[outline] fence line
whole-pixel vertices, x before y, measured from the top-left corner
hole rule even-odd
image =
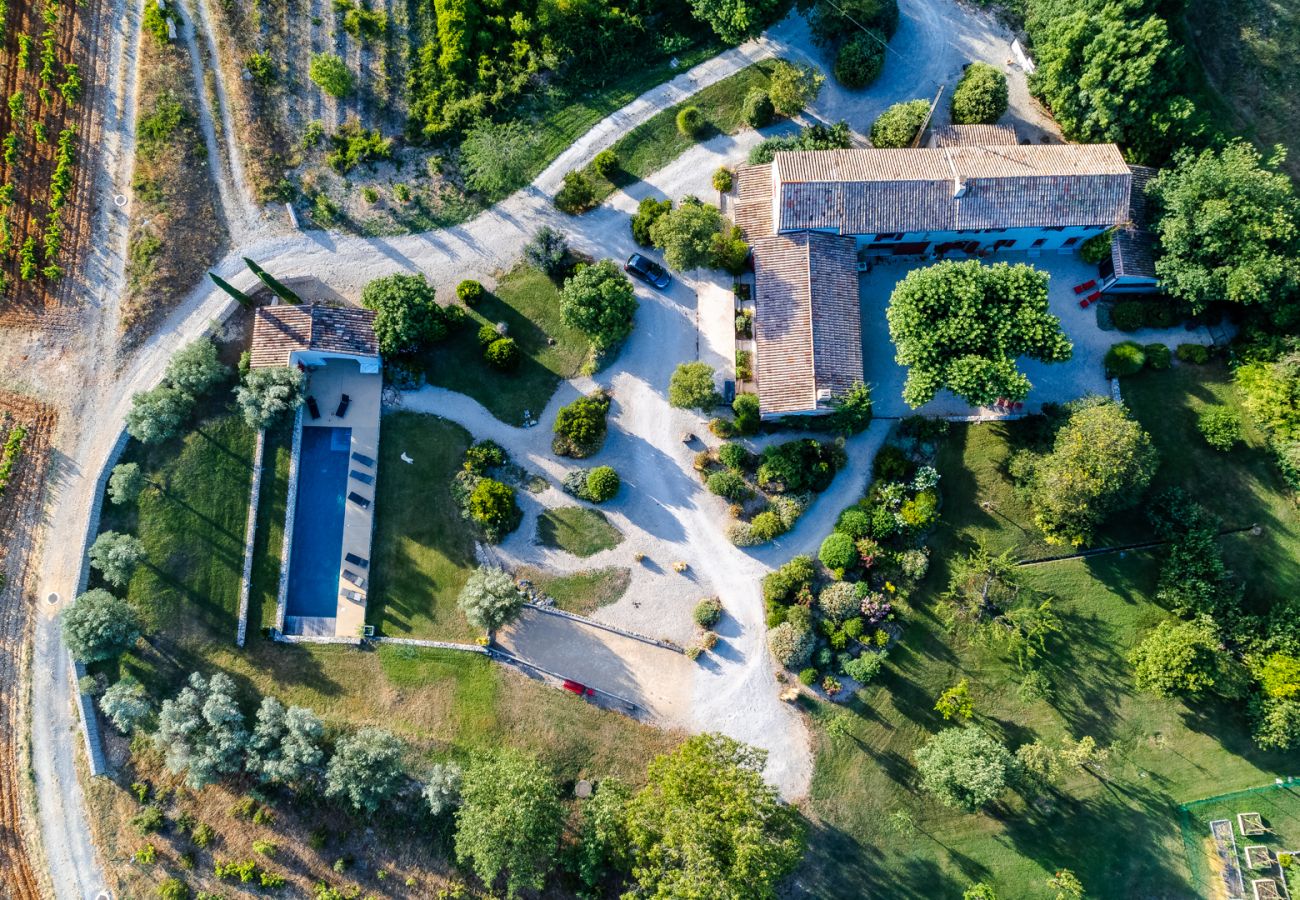
[[[682,648],[671,642],[646,636],[623,628],[598,621],[584,616],[559,609],[555,607],[542,605],[531,601],[526,601],[525,606],[542,613],[571,620],[586,625],[678,653],[685,653]]]
[[[236,643],[239,648],[243,648],[246,640],[248,609],[249,603],[256,531],[257,514],[261,487],[265,440],[265,429],[259,429],[256,438],[246,528],[246,532],[238,617],[237,636]]]

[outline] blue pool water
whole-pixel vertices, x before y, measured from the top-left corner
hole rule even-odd
[[[286,616],[335,617],[337,608],[348,474],[351,429],[334,427],[304,427],[302,431],[297,493],[286,603]]]

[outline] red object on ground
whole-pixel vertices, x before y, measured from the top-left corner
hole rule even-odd
[[[1082,309],[1087,309],[1090,304],[1089,300],[1085,298],[1080,300],[1078,305]]]
[[[1095,302],[1101,299],[1102,295],[1100,291],[1095,291],[1087,297],[1088,302],[1091,303]]]
[[[1091,289],[1096,286],[1096,280],[1093,279],[1073,287],[1076,294],[1081,294]]]
[[[590,689],[578,682],[570,680],[564,680],[562,684],[563,688],[580,696],[587,695]]]

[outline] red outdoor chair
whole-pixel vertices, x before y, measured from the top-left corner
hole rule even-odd
[[[1102,295],[1100,291],[1095,291],[1086,298],[1090,304],[1098,301],[1101,299]]]

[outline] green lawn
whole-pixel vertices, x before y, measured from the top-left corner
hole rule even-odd
[[[581,557],[587,557],[616,546],[623,540],[622,534],[611,524],[603,513],[583,507],[563,507],[545,511],[539,518],[537,524],[537,539],[542,546],[560,549]]]
[[[541,570],[525,567],[517,571],[517,577],[531,581],[537,589],[551,597],[559,608],[579,615],[589,615],[601,607],[617,602],[626,592],[630,583],[631,571],[623,566],[584,571],[567,575],[549,574]]]
[[[979,540],[1028,557],[1063,552],[1044,543],[1002,472],[1008,455],[1027,441],[1024,424],[957,425],[940,453],[942,521],[933,539],[932,574],[903,611],[906,632],[880,677],[851,702],[848,735],[835,735],[821,727],[834,709],[825,704],[810,705],[818,748],[811,802],[814,829],[800,881],[815,897],[958,897],[971,882],[989,880],[1003,897],[1047,898],[1046,878],[1058,867],[1073,868],[1092,897],[1196,897],[1183,851],[1178,804],[1194,799],[1269,782],[1294,768],[1294,758],[1254,750],[1241,705],[1208,701],[1197,704],[1163,701],[1134,691],[1127,653],[1167,613],[1150,600],[1160,561],[1157,553],[1117,554],[1031,566],[1023,570],[1032,585],[1052,595],[1065,632],[1051,646],[1046,671],[1054,690],[1052,701],[1019,699],[1016,665],[996,648],[954,637],[942,625],[935,606],[948,580],[947,562]],[[978,816],[951,811],[919,792],[912,752],[945,724],[932,707],[939,692],[968,677],[979,723],[1014,747],[1035,739],[1090,736],[1113,749],[1104,779],[1079,771],[1037,806],[1013,791]],[[1170,466],[1163,478],[1188,482],[1206,503],[1222,492],[1213,460],[1198,462],[1199,447],[1177,443],[1175,412],[1214,389],[1210,381],[1151,385],[1165,422],[1149,425],[1167,455],[1174,447],[1191,458]],[[1114,545],[1146,532],[1140,515],[1127,514],[1104,531],[1101,543]],[[1260,514],[1286,498],[1264,492],[1239,509]],[[909,814],[914,825],[890,825],[893,813]]]
[[[582,332],[561,322],[558,287],[539,269],[521,264],[502,278],[495,291],[487,294],[471,311],[469,321],[446,341],[424,355],[424,367],[429,383],[463,393],[477,400],[499,419],[511,425],[521,425],[525,410],[538,417],[562,380],[577,376],[590,351],[590,343]],[[509,335],[519,344],[521,359],[516,371],[505,373],[486,364],[476,335],[480,325],[506,323]]]
[[[367,619],[381,635],[471,641],[477,636],[456,605],[457,595],[475,564],[473,534],[448,489],[473,438],[461,427],[438,417],[398,411],[384,416],[381,423],[375,526],[371,558],[371,590],[368,596]],[[400,458],[404,452],[416,461],[407,465]]]
[[[680,104],[657,114],[619,139],[612,147],[620,165],[611,182],[596,177],[598,198],[606,197],[619,187],[644,178],[663,168],[696,143],[718,134],[733,134],[747,127],[741,117],[743,99],[753,88],[767,88],[776,60],[764,60],[701,90],[697,94]],[[685,106],[696,106],[701,112],[706,126],[698,138],[685,137],[676,127],[676,115]]]

